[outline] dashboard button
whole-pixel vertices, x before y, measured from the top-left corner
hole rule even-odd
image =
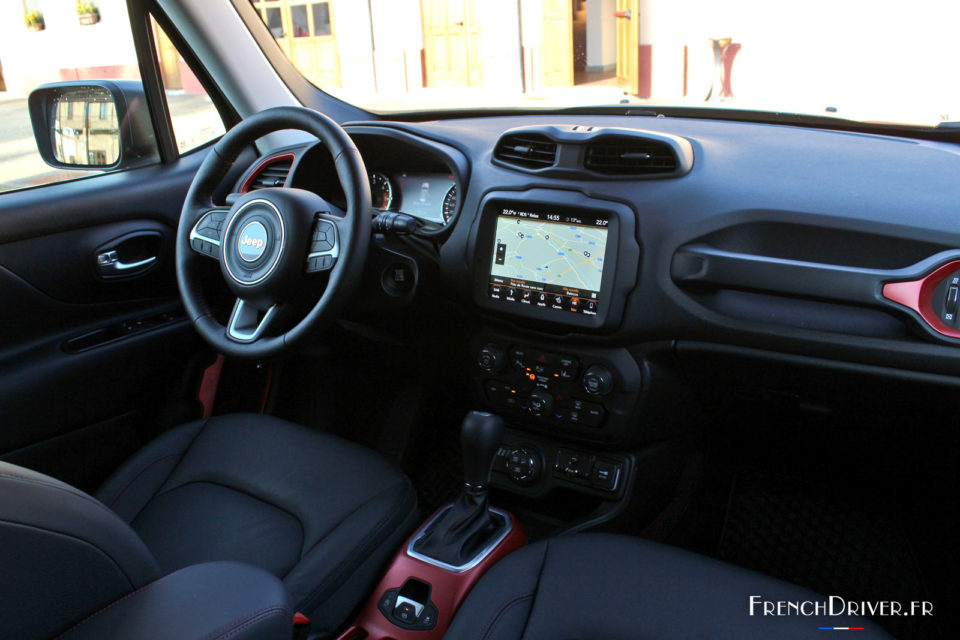
[[[523,370],[526,365],[526,349],[520,346],[515,346],[510,349],[509,356],[510,354],[510,364],[514,369]]]
[[[583,376],[583,388],[590,394],[596,396],[601,396],[606,395],[612,391],[614,387],[614,378],[612,372],[602,365],[593,365],[586,370]]]
[[[591,475],[591,483],[598,488],[610,491],[616,490],[620,474],[621,467],[619,464],[605,461],[597,461]]]

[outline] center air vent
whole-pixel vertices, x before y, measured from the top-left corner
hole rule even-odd
[[[261,166],[256,169],[246,183],[241,191],[245,193],[259,189],[273,187],[282,187],[285,183],[293,161],[293,155],[284,155],[266,160]]]
[[[493,156],[502,162],[529,168],[542,168],[549,167],[555,164],[557,153],[557,144],[544,135],[532,133],[528,134],[523,133],[519,134],[509,134],[500,139]]]
[[[625,136],[623,137],[606,137],[598,139],[587,146],[584,162],[585,168],[594,172],[609,175],[643,175],[671,173],[677,170],[677,159],[673,150],[668,144],[652,140],[644,140]]]

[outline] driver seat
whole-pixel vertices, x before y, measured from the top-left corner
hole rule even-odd
[[[0,580],[6,608],[15,618],[16,637],[41,637],[61,632],[88,616],[180,569],[217,561],[233,561],[262,568],[281,580],[294,609],[311,619],[311,630],[325,636],[340,627],[364,599],[384,566],[418,520],[415,493],[409,480],[389,462],[361,446],[272,417],[236,413],[193,422],[168,431],[144,447],[111,476],[95,494],[98,501],[52,479],[0,462],[0,553],[5,574]],[[78,567],[99,565],[90,554],[105,556],[108,567],[79,572]],[[25,499],[25,488],[42,493],[43,498]],[[105,518],[103,504],[114,513]],[[98,580],[98,571],[111,579]]]

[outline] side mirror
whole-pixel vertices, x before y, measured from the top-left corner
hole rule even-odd
[[[159,157],[151,119],[142,85],[139,81],[111,81],[94,80],[48,84],[35,89],[27,99],[34,133],[40,155],[47,164],[56,168],[108,170],[126,169],[158,162]]]

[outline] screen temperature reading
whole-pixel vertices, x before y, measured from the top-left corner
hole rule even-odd
[[[609,224],[608,219],[594,215],[584,216],[573,213],[517,209],[505,207],[498,212],[488,294],[490,298],[509,302],[596,316],[600,302]]]

